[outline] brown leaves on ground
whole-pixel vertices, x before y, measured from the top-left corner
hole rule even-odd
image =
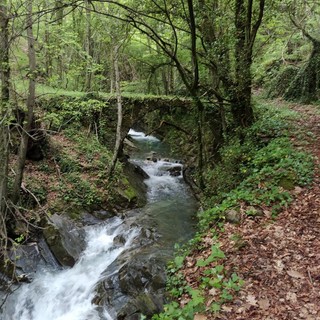
[[[298,120],[297,126],[304,127],[305,131],[312,132],[307,148],[314,154],[316,167],[313,185],[303,188],[297,187],[293,192],[296,200],[274,220],[265,212],[265,216],[254,219],[245,219],[238,225],[226,224],[224,233],[218,238],[226,257],[223,263],[229,272],[235,272],[246,282],[232,302],[225,304],[219,314],[208,313],[198,316],[199,319],[206,319],[251,320],[255,319],[282,320],[288,319],[297,320],[305,319],[310,320],[320,320],[320,177],[319,173],[320,143],[320,113],[314,107],[293,105],[292,108],[301,113],[303,117]],[[195,286],[198,274],[189,261],[191,267],[183,270],[187,280],[191,286]],[[189,260],[198,260],[203,253],[199,252]],[[292,137],[294,142],[299,148],[299,141]],[[210,244],[208,240],[207,248],[204,252],[210,249]]]

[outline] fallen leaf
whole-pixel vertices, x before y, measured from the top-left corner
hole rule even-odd
[[[288,292],[286,295],[286,299],[293,303],[296,303],[297,301],[297,297],[296,293],[292,292]]]
[[[223,305],[222,308],[223,311],[226,312],[232,312],[233,310],[233,308],[231,307],[229,307],[225,305]]]
[[[218,294],[218,290],[214,288],[213,288],[209,290],[209,294],[212,296],[216,296]]]
[[[201,314],[198,314],[194,316],[194,320],[207,320],[207,317],[206,316]]]
[[[301,279],[305,278],[305,276],[299,272],[294,270],[291,270],[287,271],[287,274],[292,277],[294,278]]]
[[[246,300],[248,303],[249,304],[253,306],[256,306],[257,305],[257,301],[255,297],[256,296],[254,296],[250,294],[249,294],[246,299]]]
[[[275,263],[275,269],[279,272],[281,273],[283,270],[285,266],[281,260],[276,260]]]
[[[264,310],[265,310],[269,309],[270,305],[269,300],[267,299],[262,299],[258,301],[259,307]]]
[[[263,210],[263,212],[267,218],[271,218],[272,214],[272,212],[268,210]]]
[[[304,190],[300,187],[298,186],[296,186],[293,191],[294,193],[298,195],[299,194]]]

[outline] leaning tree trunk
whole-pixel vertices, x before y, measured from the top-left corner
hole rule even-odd
[[[4,220],[6,211],[8,172],[9,138],[9,131],[8,124],[9,112],[8,108],[9,100],[9,82],[10,78],[9,55],[9,35],[7,11],[7,5],[6,0],[0,0],[0,65],[1,87],[0,114],[1,117],[0,122],[0,216],[1,214],[0,223],[1,232],[5,226]]]
[[[28,48],[29,70],[29,89],[27,101],[27,114],[26,121],[23,127],[21,141],[18,156],[16,168],[16,174],[14,182],[13,191],[13,195],[12,200],[15,204],[19,199],[20,190],[23,177],[23,173],[25,165],[28,144],[29,138],[29,133],[31,129],[33,118],[33,112],[35,101],[35,77],[36,69],[35,42],[33,34],[33,29],[32,8],[33,0],[28,0],[27,28]]]
[[[111,177],[115,169],[115,168],[118,158],[120,151],[123,138],[121,133],[122,127],[123,114],[122,109],[122,101],[120,83],[120,75],[118,62],[119,60],[119,46],[116,46],[114,56],[114,66],[115,78],[115,82],[117,101],[117,113],[118,117],[117,121],[116,138],[114,152],[111,164],[108,172],[108,176]]]
[[[313,48],[310,56],[307,63],[300,69],[296,76],[290,84],[284,95],[285,100],[297,100],[302,102],[307,103],[318,100],[320,96],[320,42],[313,38],[312,40]]]

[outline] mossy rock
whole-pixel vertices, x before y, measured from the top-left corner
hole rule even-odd
[[[150,294],[144,293],[140,293],[136,298],[134,303],[137,307],[138,310],[143,314],[149,316],[151,316],[156,313],[159,312],[159,308],[153,300]]]
[[[61,265],[70,266],[74,266],[75,262],[74,258],[70,255],[64,247],[63,244],[61,235],[58,229],[53,225],[49,225],[43,230],[43,234],[45,239],[47,243],[54,255]]]
[[[118,187],[113,190],[113,204],[116,208],[120,208],[124,209],[129,208],[134,208],[137,204],[137,195],[133,188],[132,187],[124,189],[120,187]]]
[[[295,179],[291,177],[282,177],[279,182],[279,186],[286,190],[293,190],[295,187]]]

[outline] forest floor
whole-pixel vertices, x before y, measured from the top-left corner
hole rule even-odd
[[[240,224],[225,224],[224,231],[218,238],[226,257],[223,261],[225,270],[231,270],[244,280],[244,284],[231,302],[222,305],[220,313],[210,313],[195,315],[195,320],[225,319],[232,320],[241,319],[278,320],[291,319],[298,320],[302,319],[313,320],[320,320],[320,112],[317,106],[290,104],[289,107],[301,115],[295,122],[291,139],[296,147],[311,152],[314,157],[315,164],[314,179],[312,184],[306,187],[296,187],[292,192],[295,200],[274,219],[267,213],[263,217],[250,218],[243,218]],[[183,272],[190,286],[195,287],[199,275],[195,268],[185,268]],[[196,253],[188,259],[196,261],[202,258],[205,250]],[[208,305],[214,298],[215,290],[210,290],[207,299]],[[278,108],[288,104],[281,101],[275,101]],[[210,251],[210,240],[206,250]]]

